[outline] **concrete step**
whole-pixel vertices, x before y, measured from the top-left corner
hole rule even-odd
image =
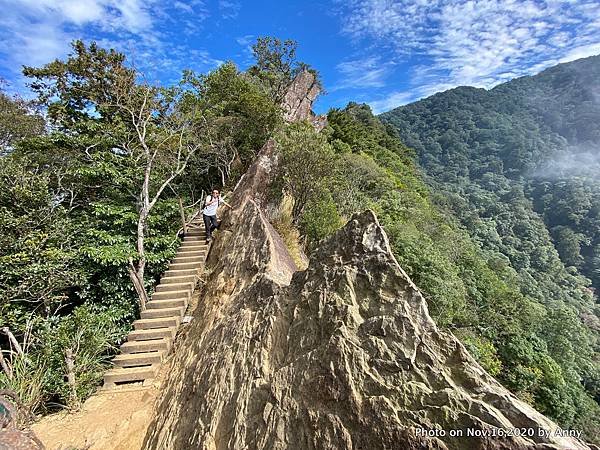
[[[205,236],[205,232],[204,230],[188,229],[188,231],[185,235],[185,237],[190,236]]]
[[[183,240],[183,244],[187,243],[198,242],[202,242],[205,240],[203,236],[195,235],[189,236],[191,235],[186,235]]]
[[[193,291],[194,283],[190,281],[183,283],[170,283],[160,284],[156,287],[155,292],[176,291],[182,290]]]
[[[170,278],[174,277],[189,276],[197,276],[199,273],[199,266],[198,268],[188,269],[170,269],[165,272],[162,278],[166,277]]]
[[[179,299],[157,300],[152,300],[146,304],[147,309],[159,309],[170,308],[187,307],[187,302],[185,298]]]
[[[146,329],[139,330],[135,330],[129,333],[127,337],[127,341],[145,341],[158,339],[163,338],[167,338],[174,339],[177,331],[177,327],[166,327],[162,328]]]
[[[207,247],[206,240],[204,237],[200,238],[195,236],[189,240],[181,242],[179,246],[179,249],[190,247]]]
[[[176,256],[193,255],[204,255],[204,257],[207,253],[207,249],[203,247],[180,247],[176,254]]]
[[[141,312],[141,319],[150,319],[170,317],[177,317],[182,318],[185,312],[186,307],[178,307],[174,308],[150,309]]]
[[[172,339],[163,338],[149,341],[130,341],[126,342],[121,345],[121,352],[125,354],[142,353],[154,351],[162,351],[167,352],[170,350],[172,343]]]
[[[152,301],[157,300],[179,299],[181,298],[185,299],[189,299],[191,295],[191,289],[185,289],[183,290],[176,290],[156,292],[152,293]]]
[[[158,364],[153,364],[155,365],[141,367],[119,368],[112,369],[107,371],[104,376],[104,388],[110,388],[115,387],[117,383],[134,382],[142,382],[149,379],[153,379],[157,375],[159,366]]]
[[[177,252],[172,262],[181,258],[199,258],[199,263],[204,263],[206,259],[206,252],[202,251],[198,252]]]
[[[132,367],[145,366],[155,364],[160,364],[163,360],[165,355],[165,351],[154,351],[152,352],[148,352],[128,354],[121,354],[116,356],[112,361],[115,366],[123,368]]]
[[[200,263],[204,262],[205,258],[203,254],[199,255],[194,255],[190,256],[184,255],[180,255],[178,254],[172,261],[172,263],[196,263],[200,264]]]
[[[179,252],[184,251],[207,251],[208,247],[208,243],[207,245],[204,239],[200,242],[183,243],[179,246],[178,250]]]
[[[200,265],[197,261],[192,263],[171,263],[169,266],[169,270],[175,270],[194,269],[198,269]]]
[[[198,248],[194,247],[183,247],[178,250],[176,254],[178,256],[201,256],[206,254],[206,249],[199,247]]]
[[[135,330],[152,329],[156,328],[173,327],[178,327],[181,321],[179,315],[175,316],[157,318],[143,319],[134,320],[133,325]]]
[[[162,276],[159,287],[171,284],[181,284],[188,283],[194,285],[196,280],[196,275],[186,275],[182,276]],[[158,291],[158,286],[157,289]]]

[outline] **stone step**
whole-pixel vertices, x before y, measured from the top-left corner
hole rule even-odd
[[[132,367],[145,366],[155,364],[160,364],[163,360],[165,355],[165,351],[152,351],[154,352],[133,353],[116,355],[112,362],[115,366],[123,368]]]
[[[140,314],[142,319],[150,319],[170,317],[177,317],[182,318],[185,312],[186,307],[177,307],[175,308],[149,309],[147,309]]]
[[[185,290],[192,291],[195,284],[191,281],[183,283],[170,283],[160,284],[156,287],[155,292],[176,291],[181,290]]]
[[[196,275],[186,275],[182,276],[162,276],[159,287],[170,284],[181,284],[186,283],[195,284],[196,279]]]
[[[205,232],[204,230],[188,229],[188,231],[185,235],[186,237],[189,236],[205,236]]]
[[[199,241],[201,242],[197,242],[183,243],[179,246],[178,251],[207,251],[208,247],[208,244],[203,240]]]
[[[176,290],[156,292],[152,293],[152,301],[157,300],[180,299],[188,299],[191,295],[191,289],[186,289],[182,290]]]
[[[153,300],[147,303],[147,309],[159,309],[170,308],[187,307],[187,303],[186,299],[183,298],[179,299],[157,300]]]
[[[202,248],[188,247],[186,248],[181,248],[177,251],[176,256],[205,256],[206,254],[206,250]]]
[[[205,237],[202,237],[197,239],[183,242],[179,245],[178,250],[180,251],[184,249],[187,251],[189,248],[193,248],[197,250],[199,249],[202,250],[202,249],[206,250],[208,243]]]
[[[206,258],[206,253],[203,251],[199,252],[178,252],[175,256],[171,262],[175,262],[175,260],[179,260],[181,258],[198,258],[197,263],[198,261],[198,265],[202,264],[205,262]]]
[[[104,376],[104,388],[110,388],[115,387],[117,383],[132,382],[142,382],[155,377],[158,371],[159,365],[154,363],[153,365],[140,367],[120,368],[111,369],[106,372]]]
[[[195,269],[197,270],[199,268],[200,264],[196,262],[191,262],[193,263],[171,263],[169,266],[169,270],[178,270],[191,269]]]
[[[190,254],[197,255],[204,255],[204,257],[207,253],[207,250],[204,245],[204,247],[180,247],[176,254],[177,256],[182,255]]]
[[[178,327],[181,321],[179,315],[175,316],[157,318],[143,319],[134,320],[133,325],[135,330],[152,329],[156,328],[173,327]]]
[[[203,254],[201,255],[194,255],[190,256],[184,255],[177,255],[172,261],[172,263],[198,263],[196,264],[202,263],[205,259]]]
[[[172,339],[161,338],[163,339],[159,339],[147,341],[130,341],[126,342],[121,345],[121,352],[125,354],[142,353],[154,351],[162,351],[167,352],[170,350],[172,343]]]
[[[165,272],[163,276],[164,277],[173,278],[171,277],[192,276],[197,276],[199,271],[199,268],[195,268],[193,269],[170,269]]]
[[[165,328],[143,329],[139,330],[135,330],[129,333],[127,337],[127,341],[145,341],[158,339],[163,338],[167,338],[174,339],[177,331],[177,327],[163,327]]]
[[[203,236],[195,235],[189,236],[191,235],[185,235],[183,239],[183,244],[187,243],[202,242],[204,241],[204,237]]]

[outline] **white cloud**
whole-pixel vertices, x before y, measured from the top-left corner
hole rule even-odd
[[[394,61],[399,62],[411,60],[426,61],[425,79],[413,75],[411,83],[415,91],[413,97],[442,86],[470,85],[489,88],[511,77],[532,74],[559,61],[568,61],[600,52],[600,2],[596,0],[456,0],[346,0],[341,4],[342,31],[356,41],[368,41],[371,53],[374,46],[390,53]],[[393,93],[389,98],[403,99],[402,93]]]
[[[224,19],[233,19],[237,18],[242,5],[239,1],[231,0],[219,0],[218,5],[221,14]]]
[[[600,54],[600,42],[586,45],[576,47],[572,49],[565,55],[560,59],[560,62],[563,63],[569,62],[578,59]]]
[[[236,38],[236,42],[241,46],[246,47],[250,45],[254,40],[254,35],[248,34],[250,35],[246,35],[242,36]]]
[[[395,107],[409,103],[416,100],[413,93],[409,92],[394,92],[382,99],[369,102],[369,104],[374,113],[377,114],[387,111]]]
[[[79,39],[98,41],[102,46],[115,48],[126,53],[130,61],[150,78],[162,77],[163,73],[178,74],[185,66],[203,70],[218,66],[222,61],[212,58],[205,50],[184,48],[172,34],[179,33],[180,28],[172,26],[173,21],[184,19],[186,29],[197,31],[200,23],[209,16],[202,0],[179,0],[168,5],[158,0],[0,0],[3,13],[0,17],[0,39],[5,43],[0,49],[0,59],[6,70],[12,71],[14,80],[20,85],[19,74],[22,65],[39,66],[58,58],[66,57],[72,40]]]
[[[350,88],[356,88],[381,87],[385,86],[385,78],[389,73],[391,65],[389,62],[384,63],[375,57],[369,57],[364,59],[345,61],[338,64],[336,68],[343,78],[330,90],[332,92],[336,90]]]

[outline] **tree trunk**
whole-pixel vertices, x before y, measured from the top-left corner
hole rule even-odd
[[[73,351],[70,347],[65,350],[65,360],[67,371],[67,378],[70,394],[70,408],[77,407],[79,404],[76,387],[75,368]]]
[[[1,347],[0,349],[0,364],[3,370],[6,374],[8,378],[12,380],[13,378],[13,374],[11,369],[4,358],[3,353]]]
[[[146,259],[145,254],[145,249],[144,245],[145,241],[145,232],[146,224],[149,213],[147,190],[145,185],[142,194],[142,207],[139,214],[137,229],[137,246],[138,259],[135,265],[130,257],[129,266],[129,274],[137,294],[140,306],[140,310],[143,311],[146,309],[146,304],[148,301],[148,295],[145,288],[144,280]]]
[[[179,207],[182,222],[182,226],[184,235],[187,234],[187,226],[186,222],[185,211],[183,205],[183,203],[181,197],[178,197]]]
[[[146,310],[146,305],[148,301],[148,296],[144,286],[143,271],[141,275],[140,274],[136,267],[131,258],[130,257],[128,271],[138,297],[140,307],[140,311]]]

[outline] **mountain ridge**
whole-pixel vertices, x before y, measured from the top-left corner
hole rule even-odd
[[[456,219],[491,260],[505,261],[516,274],[516,284],[522,294],[535,300],[551,317],[562,309],[578,319],[579,325],[572,321],[570,326],[585,327],[581,346],[547,344],[549,352],[562,367],[563,377],[573,370],[579,375],[570,379],[574,386],[581,385],[596,403],[600,402],[598,352],[600,316],[597,293],[600,286],[600,182],[597,176],[600,168],[600,55],[546,69],[537,75],[515,79],[488,90],[460,86],[380,115],[380,119],[394,130],[402,141],[416,151],[419,165],[429,186],[436,194],[436,204]],[[546,341],[551,334],[535,331]],[[556,409],[549,414],[559,414],[565,409]]]

